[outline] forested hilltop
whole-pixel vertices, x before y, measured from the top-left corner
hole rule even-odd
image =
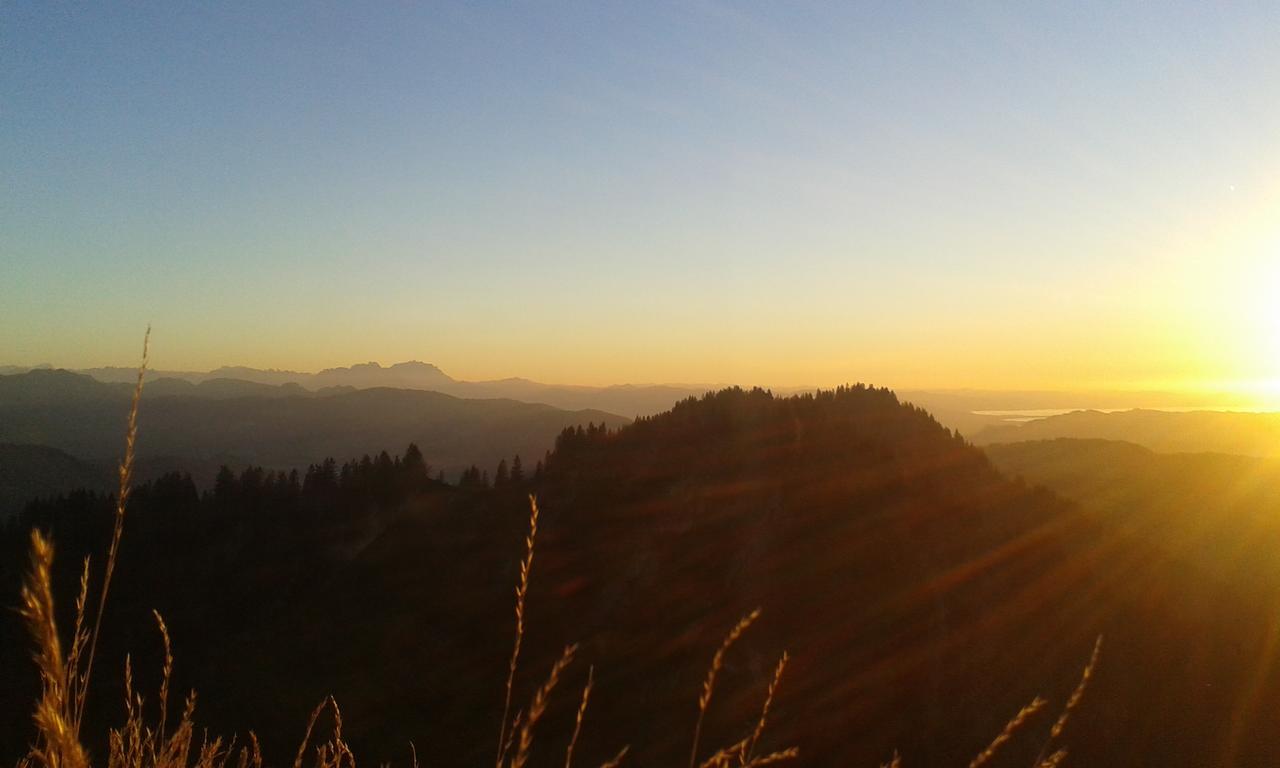
[[[1280,759],[1272,736],[1280,689],[1264,661],[1280,578],[1274,573],[1207,578],[1184,558],[1172,557],[1152,520],[1114,520],[1002,475],[983,452],[887,390],[859,386],[781,399],[763,391],[724,390],[619,428],[596,424],[562,430],[551,453],[468,469],[465,483],[440,482],[427,449],[349,460],[314,459],[295,475],[237,466],[202,495],[185,475],[169,475],[142,485],[132,499],[86,732],[92,740],[123,717],[118,672],[130,651],[138,690],[155,690],[161,650],[150,609],[163,613],[176,646],[175,691],[200,690],[199,720],[217,733],[256,731],[273,765],[290,761],[310,710],[330,692],[343,707],[345,731],[363,762],[408,764],[410,741],[436,765],[472,765],[492,759],[512,633],[512,585],[517,583],[531,492],[543,508],[527,606],[525,647],[516,699],[524,702],[568,641],[582,644],[565,686],[581,689],[588,663],[596,668],[592,702],[577,749],[585,764],[598,764],[629,743],[632,765],[687,762],[697,696],[710,655],[731,625],[757,606],[764,614],[728,656],[702,738],[709,744],[732,743],[756,714],[782,650],[792,658],[771,712],[767,748],[796,744],[805,764],[878,765],[899,749],[906,765],[966,764],[1036,694],[1060,708],[1072,691],[1098,634],[1106,637],[1098,670],[1065,732],[1049,743],[1050,713],[1018,730],[994,764],[1028,766],[1047,746],[1068,748],[1072,764],[1089,766],[1263,764]],[[4,531],[0,587],[15,596],[30,525],[48,528],[57,544],[57,593],[70,602],[84,553],[100,553],[110,532],[111,502],[100,495],[76,494],[30,507]],[[17,617],[5,613],[0,640],[4,711],[24,712],[39,690]],[[551,742],[571,732],[576,699],[568,693],[553,701],[540,728]],[[18,717],[6,718],[1,759],[19,758],[30,728]],[[563,764],[563,750],[547,746],[532,763]],[[1234,705],[1247,694],[1257,706],[1242,714]]]

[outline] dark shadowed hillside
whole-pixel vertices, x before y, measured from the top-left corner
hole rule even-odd
[[[1274,579],[1269,567],[1280,542],[1280,460],[1212,453],[1160,453],[1126,442],[1064,439],[993,445],[985,449],[994,463],[1006,473],[1049,488],[1102,517],[1143,532],[1201,572],[1246,583]]]
[[[127,539],[105,668],[118,669],[126,649],[135,652],[135,670],[156,669],[157,642],[147,611],[162,610],[178,645],[178,687],[199,687],[204,721],[220,733],[255,728],[275,763],[289,759],[309,708],[330,692],[342,703],[346,730],[365,762],[406,762],[410,740],[437,765],[473,765],[492,758],[512,629],[512,595],[532,491],[543,506],[516,700],[522,707],[565,642],[583,645],[543,725],[534,765],[563,764],[562,746],[588,663],[596,669],[596,685],[579,748],[584,763],[600,762],[628,743],[636,765],[686,763],[702,674],[724,631],[753,607],[765,612],[727,659],[702,742],[710,748],[737,740],[753,720],[774,664],[784,648],[793,656],[770,718],[768,747],[798,744],[808,765],[877,765],[899,748],[907,766],[964,765],[1037,693],[1061,707],[1100,632],[1106,636],[1101,665],[1062,740],[1074,765],[1263,765],[1280,757],[1273,726],[1280,702],[1267,651],[1280,581],[1268,562],[1211,576],[1166,549],[1149,519],[1117,521],[1005,477],[981,453],[886,390],[856,388],[782,399],[760,391],[726,390],[619,429],[563,431],[543,472],[490,489],[434,484],[389,460],[379,481],[254,481],[233,493],[201,499],[180,478],[141,492]],[[106,520],[90,499],[34,509],[27,521],[53,520],[64,549],[63,585],[73,589],[78,555],[95,537],[76,521]],[[1045,713],[1008,743],[996,765],[1029,765],[1044,746],[1054,713]],[[117,691],[107,690],[97,711],[109,713]],[[1261,527],[1232,530],[1231,536],[1270,535]],[[7,561],[23,543],[11,529]]]
[[[81,488],[106,491],[114,480],[114,473],[107,467],[85,463],[59,450],[42,446],[0,443],[0,522],[10,514],[19,511],[26,502],[37,497],[51,496]]]

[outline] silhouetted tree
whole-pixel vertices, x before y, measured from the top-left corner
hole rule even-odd
[[[481,471],[478,466],[473,464],[462,472],[459,481],[459,487],[465,487],[469,488],[482,487],[487,481],[487,476],[482,477]]]
[[[221,507],[229,507],[238,502],[240,495],[239,483],[233,471],[227,465],[222,465],[215,479],[214,490],[214,499],[216,504]]]
[[[429,468],[420,450],[416,444],[411,442],[406,449],[402,463],[402,469],[406,475],[413,476],[429,476]]]

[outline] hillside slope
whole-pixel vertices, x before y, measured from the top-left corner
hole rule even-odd
[[[109,488],[114,476],[109,467],[85,463],[62,451],[44,446],[0,443],[0,521],[20,509],[30,499],[65,493],[78,488],[86,488],[102,491]]]
[[[1272,563],[1280,531],[1280,459],[1210,453],[1160,453],[1128,442],[1064,439],[993,445],[984,449],[995,465],[1006,473],[1046,487],[1116,525],[1146,532],[1147,537],[1200,572],[1218,579],[1261,586],[1276,581]]]

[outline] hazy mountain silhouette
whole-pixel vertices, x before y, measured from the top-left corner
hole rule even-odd
[[[452,385],[455,381],[434,365],[416,361],[395,364],[385,368],[374,362],[354,365],[349,367],[325,369],[314,375],[313,382],[320,386],[351,386],[359,388],[381,387],[409,388],[442,391],[438,387]]]
[[[47,369],[53,367],[46,364],[35,366],[28,366],[0,365],[0,375],[11,375],[25,373],[34,370]]]
[[[385,367],[373,362],[310,373],[229,365],[207,372],[153,370],[148,380],[173,379],[197,383],[213,379],[228,379],[270,385],[294,384],[315,391],[330,387],[386,387],[431,390],[466,398],[505,398],[542,403],[565,409],[597,409],[628,416],[649,415],[669,409],[676,401],[718,388],[712,385],[689,384],[588,386],[546,384],[519,377],[485,381],[455,380],[433,364],[411,361]],[[986,428],[1008,425],[1005,418],[982,411],[1147,408],[1219,408],[1233,404],[1233,396],[1217,393],[1174,393],[1154,391],[1041,391],[955,389],[947,390],[900,390],[902,400],[926,407],[940,422],[971,437]],[[132,383],[137,370],[123,367],[104,367],[76,371],[108,383]],[[773,390],[784,395],[813,392],[816,387],[784,387]],[[8,366],[8,373],[25,372],[29,369]]]
[[[273,468],[300,468],[322,456],[349,457],[415,441],[430,455],[434,466],[453,475],[475,462],[488,466],[517,453],[536,461],[551,446],[556,434],[566,425],[589,422],[619,425],[628,420],[605,412],[587,410],[570,412],[543,405],[504,400],[466,400],[434,392],[412,390],[331,388],[312,393],[295,384],[273,385],[214,378],[197,384],[164,378],[149,386],[141,420],[150,438],[139,447],[142,463],[164,458],[166,467],[181,458],[206,486],[219,463],[264,465]],[[67,371],[37,371],[0,378],[0,441],[55,447],[92,464],[116,458],[133,385],[125,383],[109,384]]]
[[[432,364],[409,360],[386,367],[374,362],[327,369],[314,373],[232,366],[225,366],[209,372],[172,371],[154,371],[149,374],[150,379],[171,379],[199,383],[214,379],[228,379],[274,386],[293,384],[315,391],[336,387],[367,388],[383,387],[428,390],[470,399],[512,399],[549,405],[568,410],[601,410],[628,416],[653,414],[669,408],[681,399],[703,393],[712,387],[683,385],[621,385],[601,387],[545,384],[522,378],[510,378],[486,381],[466,381],[454,379]],[[136,368],[104,367],[76,371],[103,382],[124,384],[131,383],[136,375]]]
[[[280,398],[287,397],[305,397],[318,394],[295,383],[285,383],[278,385],[253,382],[231,378],[211,378],[195,383],[183,379],[167,378],[161,378],[147,383],[148,395],[153,398],[162,397],[186,397],[206,399],[226,399],[246,397]]]
[[[1173,412],[1137,409],[1120,412],[1079,411],[1032,421],[1019,425],[1004,425],[983,429],[973,436],[974,441],[984,445],[1061,438],[1094,439],[1131,442],[1161,452],[1212,452],[1256,456],[1280,457],[1280,413],[1241,413],[1214,411]]]

